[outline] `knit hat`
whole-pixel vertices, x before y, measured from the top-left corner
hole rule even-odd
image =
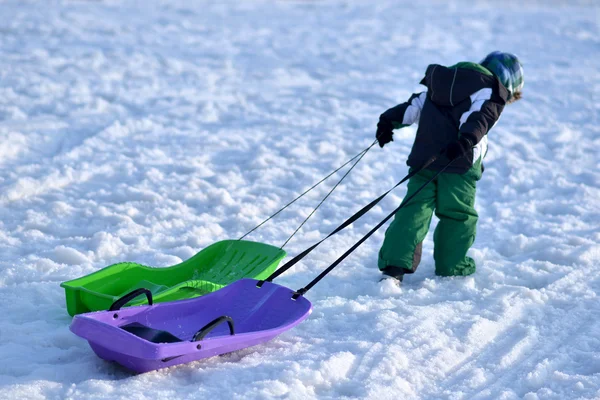
[[[522,90],[524,83],[524,78],[522,65],[515,55],[498,51],[494,51],[486,56],[480,63],[484,67],[493,73],[507,89],[510,95],[509,99]]]

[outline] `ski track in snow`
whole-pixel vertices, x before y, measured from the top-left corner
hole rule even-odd
[[[237,398],[503,399],[600,399],[600,248],[599,7],[593,2],[490,2],[329,1],[317,2],[283,1],[207,2],[159,1],[0,1],[0,308],[0,399]],[[310,319],[269,343],[222,356],[137,376],[97,358],[86,343],[71,333],[60,283],[125,259],[159,267],[177,263],[217,240],[239,237],[286,202],[372,142],[378,115],[419,89],[418,83],[428,63],[452,64],[464,60],[477,60],[496,48],[517,53],[524,62],[526,82],[523,100],[507,108],[490,135],[490,148],[476,201],[481,220],[472,254],[478,265],[477,274],[464,278],[438,278],[433,275],[432,234],[426,239],[422,266],[400,289],[378,280],[376,260],[382,229],[307,295],[315,307]],[[382,150],[376,146],[286,248],[291,256],[299,253],[404,175],[415,128],[396,132],[395,141]],[[277,281],[294,289],[303,286],[396,206],[405,192],[402,187],[342,234],[331,239]],[[333,183],[329,182],[249,237],[280,246]]]

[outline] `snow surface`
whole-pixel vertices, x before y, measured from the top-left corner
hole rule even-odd
[[[600,249],[599,9],[597,2],[519,1],[225,1],[0,1],[0,399],[189,399],[212,398],[532,399],[600,399]],[[432,236],[427,237],[422,267],[399,288],[379,280],[376,259],[382,229],[307,295],[315,307],[310,319],[271,342],[239,352],[137,376],[97,358],[85,341],[71,334],[60,283],[124,260],[165,267],[185,259],[216,240],[239,237],[287,201],[372,142],[378,114],[419,90],[418,82],[428,64],[477,60],[496,48],[517,53],[524,62],[526,77],[524,100],[507,108],[491,135],[485,175],[478,185],[479,232],[472,254],[478,265],[477,274],[466,278],[438,278],[433,275]],[[352,174],[285,249],[295,256],[404,175],[415,128],[399,131],[391,145],[371,150]],[[301,288],[400,202],[404,186],[344,233],[331,239],[277,282],[295,289]],[[250,239],[281,245],[332,184],[333,180],[253,234]]]

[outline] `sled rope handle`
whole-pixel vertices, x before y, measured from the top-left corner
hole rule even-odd
[[[253,228],[238,239],[241,240],[256,230],[275,217],[290,206],[303,197],[322,183],[346,166],[351,163],[355,160],[360,157],[361,158],[374,146],[375,142],[368,147],[364,149],[333,171],[312,186],[297,197],[288,203],[280,209]],[[291,238],[291,237],[280,247],[283,248]],[[307,221],[305,220],[301,226]],[[300,229],[298,228],[294,234]]]
[[[362,159],[367,153],[377,142],[377,139],[367,148],[362,153],[359,157],[350,168],[333,187],[323,198],[319,203],[284,243],[280,248],[283,248],[296,234],[312,216],[329,197],[342,182],[350,173]]]
[[[292,297],[294,300],[303,295],[315,285],[345,259],[349,255],[353,252],[365,241],[411,200],[416,196],[428,185],[450,166],[454,160],[450,160],[442,169],[436,172],[436,174],[420,187],[410,196],[404,199],[401,204],[365,235],[336,260],[326,269],[308,284],[304,287],[296,291]]]
[[[425,169],[435,161],[443,152],[433,156],[425,162],[422,166],[415,170],[410,172],[401,180],[389,190],[365,206],[345,221],[328,235],[296,256],[276,270],[265,280],[270,282],[274,279],[279,276],[301,260],[322,243],[330,237],[336,234],[360,218],[376,205],[392,191],[397,187],[418,173]],[[265,281],[259,281],[257,285],[260,288]],[[447,164],[441,171],[445,170],[450,164]]]
[[[144,288],[140,288],[130,292],[118,299],[110,306],[109,311],[116,311],[125,305],[130,301],[143,294],[147,296],[148,305],[153,305],[153,299],[151,291]]]
[[[228,316],[224,315],[217,318],[207,324],[195,333],[191,341],[194,342],[202,340],[202,339],[218,326],[227,321],[229,327],[230,335],[235,335],[234,323],[233,319]]]

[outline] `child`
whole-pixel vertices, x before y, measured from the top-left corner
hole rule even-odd
[[[419,126],[407,164],[412,168],[418,168],[431,157],[445,151],[435,162],[409,180],[406,197],[412,194],[450,161],[454,160],[450,166],[395,215],[394,220],[388,228],[378,258],[378,266],[385,278],[394,278],[401,282],[405,273],[414,273],[421,259],[422,243],[426,236],[434,210],[439,221],[434,234],[434,255],[436,275],[444,276],[469,275],[475,272],[475,261],[466,255],[475,238],[478,215],[474,207],[476,183],[481,177],[483,170],[482,160],[487,151],[487,134],[497,121],[505,105],[520,99],[523,85],[523,69],[517,57],[509,53],[493,52],[478,64],[469,62],[462,62],[450,67],[433,64],[428,67],[421,83],[427,87],[427,91],[412,95],[408,101],[386,111],[380,116],[376,137],[381,147],[393,140],[393,130],[418,122]]]

